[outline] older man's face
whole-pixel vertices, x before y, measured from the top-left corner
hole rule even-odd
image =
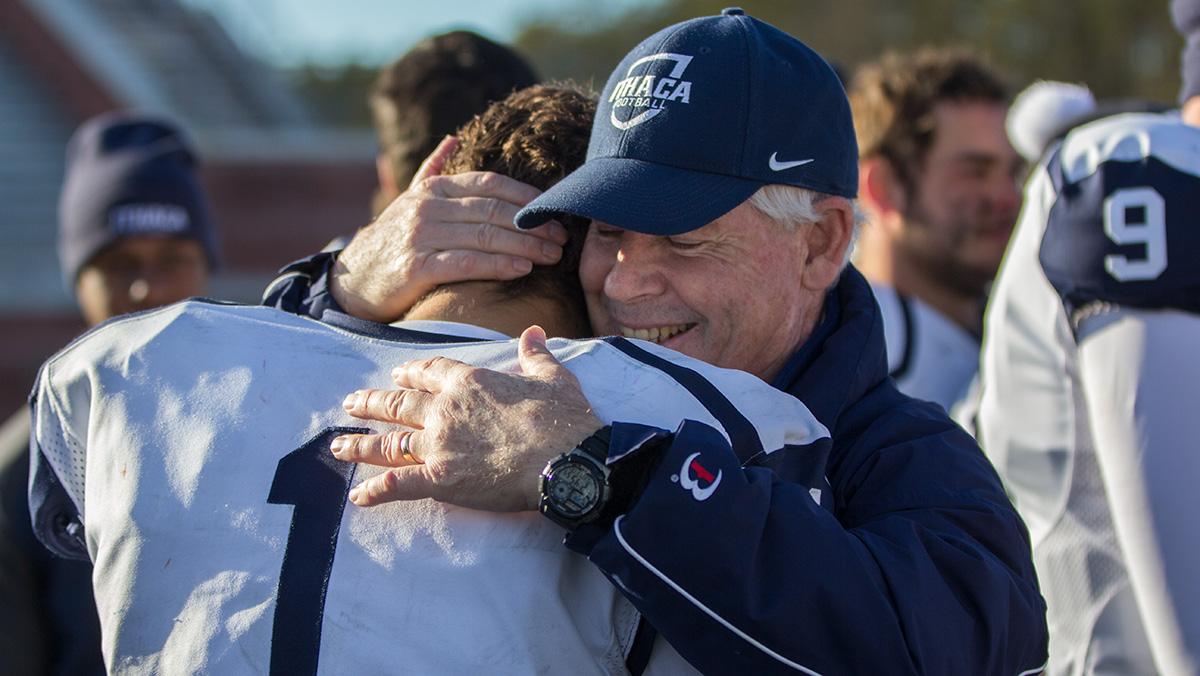
[[[809,247],[801,231],[789,231],[745,203],[717,220],[693,232],[671,237],[649,236],[594,221],[584,246],[580,272],[592,325],[598,335],[622,335],[650,340],[715,365],[746,370],[768,380],[779,370],[804,337],[812,316],[819,311],[822,293],[804,290],[801,280]]]

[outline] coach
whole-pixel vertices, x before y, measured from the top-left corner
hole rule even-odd
[[[844,262],[854,234],[857,151],[847,99],[833,71],[818,55],[782,31],[732,10],[666,28],[638,45],[615,70],[602,95],[585,166],[520,211],[518,225],[532,228],[563,212],[593,218],[580,269],[594,331],[649,339],[714,364],[750,371],[802,400],[831,431],[834,443],[826,458],[794,448],[755,448],[753,437],[726,439],[699,425],[612,436],[598,519],[568,526],[566,545],[600,567],[680,656],[705,673],[1032,674],[1046,661],[1046,626],[1025,530],[979,448],[936,406],[902,396],[888,377],[879,310],[864,278]],[[406,429],[340,446],[337,457],[396,466],[351,493],[356,504],[426,498],[496,510],[546,508],[537,475],[544,465],[582,443],[601,425],[582,404],[578,386],[543,348],[532,329],[522,338],[524,375],[503,374],[442,359],[397,368],[397,392],[352,392],[345,406],[354,415],[405,424]],[[337,302],[357,313],[385,317],[397,261],[410,282],[456,254],[398,255],[386,246],[351,244],[338,260],[313,258],[296,270],[300,292],[276,290],[276,301],[313,308]],[[423,181],[360,237],[379,243],[389,228],[406,244],[439,220],[451,239],[464,222],[485,223],[525,200],[520,188],[496,176]],[[534,237],[480,225],[476,273],[533,246]],[[384,451],[396,445],[424,463],[383,461]]]

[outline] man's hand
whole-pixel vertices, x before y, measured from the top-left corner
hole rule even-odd
[[[593,414],[576,377],[547,350],[545,332],[535,325],[522,333],[518,350],[522,375],[506,374],[439,357],[406,363],[392,372],[398,390],[361,390],[348,395],[343,405],[355,417],[398,424],[405,427],[382,434],[338,436],[330,446],[336,458],[393,468],[358,485],[349,496],[360,507],[398,500],[432,499],[471,508],[492,511],[535,510],[538,502],[537,478],[548,461],[572,448],[603,425]]]
[[[456,138],[447,137],[425,161],[408,188],[370,224],[359,231],[339,256],[330,278],[330,291],[340,306],[353,316],[387,323],[401,317],[417,300],[441,283],[472,280],[511,280],[527,274],[534,264],[551,264],[560,259],[567,232],[555,222],[528,232],[516,230],[512,219],[521,208],[541,193],[536,188],[499,174],[479,171],[441,177],[441,168],[457,146]]]

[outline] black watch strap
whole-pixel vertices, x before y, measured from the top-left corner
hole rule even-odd
[[[610,425],[605,425],[579,443],[576,448],[584,452],[591,458],[596,461],[602,466],[606,466],[611,442],[611,437],[612,429]]]

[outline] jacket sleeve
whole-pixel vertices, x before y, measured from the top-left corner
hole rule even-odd
[[[968,436],[941,416],[914,415],[900,421],[894,414],[857,437],[830,470],[832,513],[806,484],[781,480],[778,468],[818,449],[793,447],[769,455],[771,466],[742,467],[723,436],[705,425],[686,421],[671,438],[638,501],[599,536],[578,531],[567,540],[570,548],[586,553],[679,653],[703,673],[900,674],[1038,674],[1046,659],[1045,608],[1037,589],[1025,529],[1001,489],[998,478]],[[903,422],[903,434],[890,431]]]
[[[328,284],[332,267],[336,260],[340,250],[321,252],[294,262],[282,268],[263,292],[262,304],[294,314],[320,319],[322,314],[327,310],[342,311],[330,292]]]
[[[1087,318],[1079,326],[1079,368],[1084,400],[1116,534],[1129,571],[1129,580],[1158,669],[1163,673],[1195,673],[1200,665],[1200,587],[1194,581],[1200,565],[1200,547],[1193,536],[1195,515],[1200,512],[1200,495],[1195,488],[1200,479],[1200,458],[1195,451],[1195,441],[1200,435],[1200,420],[1195,413],[1195,402],[1200,399],[1200,362],[1190,357],[1200,337],[1200,317],[1186,312],[1132,310],[1113,307]]]

